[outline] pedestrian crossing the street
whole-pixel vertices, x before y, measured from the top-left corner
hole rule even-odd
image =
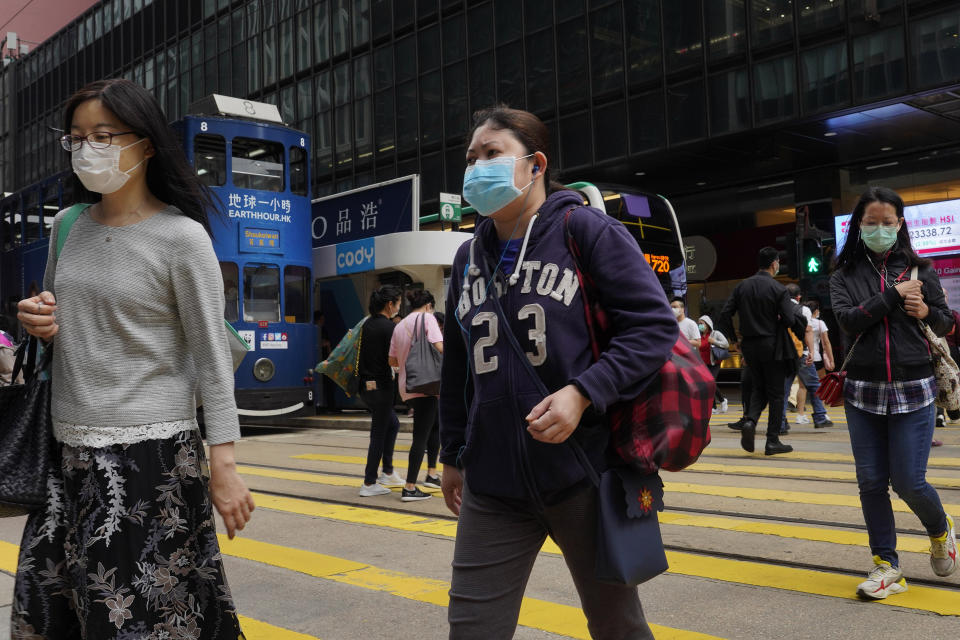
[[[659,516],[669,563],[669,572],[639,587],[646,614],[657,639],[696,640],[715,638],[868,638],[871,625],[916,632],[902,637],[946,638],[960,621],[960,579],[935,577],[927,562],[930,541],[903,501],[892,500],[899,530],[898,547],[909,587],[906,592],[875,603],[858,601],[854,591],[871,563],[851,456],[843,425],[828,431],[798,428],[790,437],[796,452],[773,458],[738,450],[739,437],[725,425],[738,417],[734,407],[727,415],[713,416],[713,443],[689,471],[664,474],[666,510]],[[239,469],[254,493],[257,509],[249,527],[232,541],[223,536],[220,543],[247,640],[288,640],[416,637],[446,638],[445,612],[456,523],[438,490],[427,489],[435,499],[403,504],[396,493],[368,498],[357,496],[363,473],[367,434],[362,431],[318,430],[260,435],[255,433],[237,445]],[[521,609],[517,639],[590,638],[585,619],[556,544],[545,541]],[[943,431],[947,445],[932,455],[930,481],[939,489],[947,512],[960,515],[960,429],[952,426]],[[9,526],[0,530],[0,569],[11,584],[16,565],[18,540]],[[397,471],[403,476],[410,437],[401,433],[395,458]],[[761,602],[777,608],[777,617],[751,612]],[[407,616],[423,623],[415,632],[408,627]],[[731,607],[740,607],[751,615],[730,616]]]

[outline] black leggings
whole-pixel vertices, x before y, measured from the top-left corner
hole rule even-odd
[[[436,427],[438,406],[438,398],[434,396],[410,398],[406,403],[414,410],[413,441],[409,452],[406,482],[415,485],[423,459],[425,449],[428,449],[428,468],[435,467],[439,450],[439,431]]]
[[[708,368],[713,376],[715,380],[715,392],[714,405],[716,406],[723,402],[725,398],[721,392],[720,388],[718,383],[716,383],[720,369],[722,364],[718,363],[713,365],[708,365]]]
[[[399,428],[399,423],[393,407],[394,386],[388,381],[376,381],[377,388],[372,390],[366,389],[366,380],[361,380],[361,386],[360,397],[367,406],[371,413],[371,427],[365,475],[365,484],[370,485],[376,483],[378,479],[378,469],[382,459],[382,469],[385,474],[393,473],[393,455],[395,442]]]

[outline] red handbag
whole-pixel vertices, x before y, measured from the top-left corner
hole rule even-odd
[[[820,385],[816,393],[817,396],[825,405],[835,407],[840,406],[843,402],[843,392],[845,379],[847,375],[845,369],[852,355],[854,348],[861,337],[859,335],[849,350],[840,370],[828,374],[820,381]]]
[[[654,473],[661,469],[679,471],[693,464],[711,441],[709,425],[716,384],[714,377],[687,340],[681,335],[673,347],[671,356],[651,382],[634,399],[610,405],[607,412],[612,434],[611,442],[620,458],[642,472]],[[598,359],[612,336],[609,318],[594,294],[595,286],[592,277],[581,268],[581,253],[568,228],[572,209],[566,213],[564,224],[568,247],[573,257],[582,296],[594,361]]]

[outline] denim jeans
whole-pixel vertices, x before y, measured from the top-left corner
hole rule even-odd
[[[807,391],[807,395],[810,399],[813,409],[813,422],[818,425],[827,419],[826,409],[816,392],[819,388],[820,381],[817,373],[816,368],[813,364],[805,365],[801,361],[798,366],[797,378]],[[785,382],[784,421],[783,426],[786,427],[786,408],[790,391],[794,377],[788,377]],[[802,408],[797,406],[798,411]]]
[[[895,520],[888,489],[889,484],[918,517],[930,536],[939,536],[947,530],[945,513],[938,494],[925,478],[935,421],[936,408],[933,403],[919,410],[902,414],[879,415],[860,410],[847,401],[845,410],[854,458],[862,508],[872,554],[898,567]]]

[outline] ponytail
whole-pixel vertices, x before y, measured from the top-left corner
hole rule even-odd
[[[368,309],[370,315],[376,315],[381,313],[388,303],[394,302],[399,300],[402,294],[401,290],[398,286],[389,284],[382,286],[371,293]]]

